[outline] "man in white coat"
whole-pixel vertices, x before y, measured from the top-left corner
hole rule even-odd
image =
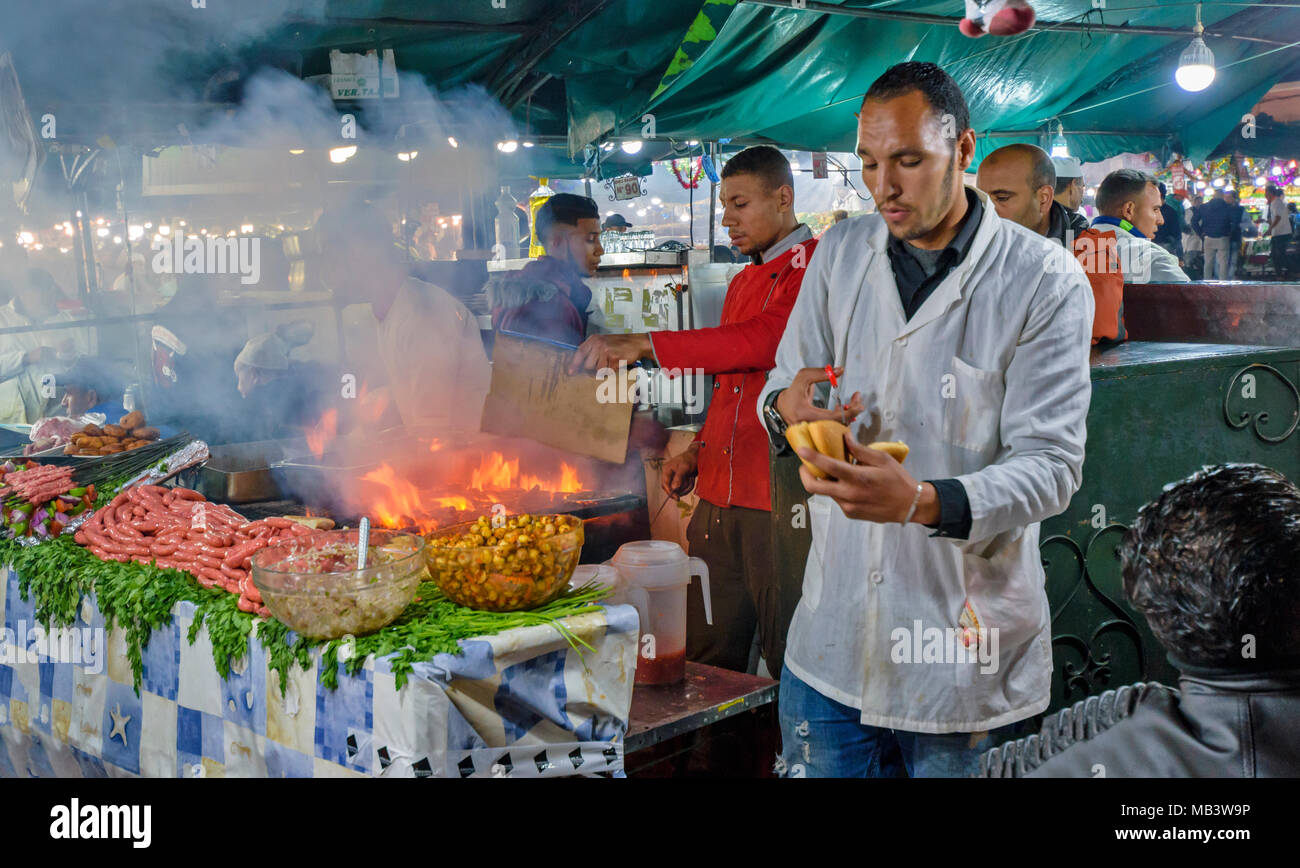
[[[1190,282],[1190,278],[1179,266],[1177,257],[1151,240],[1162,223],[1161,208],[1163,201],[1156,179],[1148,173],[1134,169],[1120,169],[1108,174],[1097,189],[1096,202],[1099,215],[1093,219],[1092,228],[1115,234],[1117,251],[1126,284]]]
[[[888,69],[867,91],[859,118],[858,153],[879,213],[845,220],[828,229],[813,257],[758,406],[777,445],[783,424],[840,416],[839,410],[813,406],[812,395],[828,364],[842,369],[838,390],[853,424],[845,440],[856,466],[803,450],[798,453],[834,478],[823,482],[800,468],[808,492],[813,539],[781,677],[782,773],[791,776],[964,776],[977,772],[979,751],[999,742],[998,729],[1046,710],[1052,669],[1048,602],[1038,548],[1039,522],[1063,510],[1080,484],[1090,387],[1089,354],[1094,298],[1074,257],[1060,257],[1045,238],[998,216],[987,197],[961,181],[976,149],[965,101],[953,80],[935,64],[907,62]],[[901,439],[912,448],[905,465],[862,444]]]

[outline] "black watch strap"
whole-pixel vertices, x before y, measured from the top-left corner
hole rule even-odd
[[[774,438],[783,438],[788,425],[775,406],[777,400],[784,390],[779,390],[770,394],[764,403],[763,412],[766,426]]]

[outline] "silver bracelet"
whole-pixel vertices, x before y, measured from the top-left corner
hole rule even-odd
[[[905,517],[902,522],[905,525],[911,522],[918,507],[923,491],[923,487],[924,483],[918,483],[915,496]]]

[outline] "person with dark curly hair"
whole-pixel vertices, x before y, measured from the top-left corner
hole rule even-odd
[[[1275,777],[1300,775],[1300,579],[1300,489],[1277,471],[1255,464],[1228,464],[1206,468],[1171,486],[1143,508],[1120,546],[1124,591],[1134,607],[1139,610],[1181,674],[1177,689],[1155,683],[1131,685],[1067,708],[1068,726],[1052,714],[1041,734],[1004,745],[984,756],[981,772],[986,776],[1074,777]]]

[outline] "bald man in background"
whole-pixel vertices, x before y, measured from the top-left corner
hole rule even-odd
[[[999,216],[1055,241],[1073,254],[1086,273],[1094,294],[1095,308],[1092,344],[1120,342],[1125,339],[1122,313],[1123,285],[1124,280],[1113,235],[1088,228],[1076,232],[1069,210],[1054,198],[1056,183],[1054,161],[1044,150],[1034,145],[1017,143],[999,148],[988,155],[978,169],[976,186],[989,195]]]

